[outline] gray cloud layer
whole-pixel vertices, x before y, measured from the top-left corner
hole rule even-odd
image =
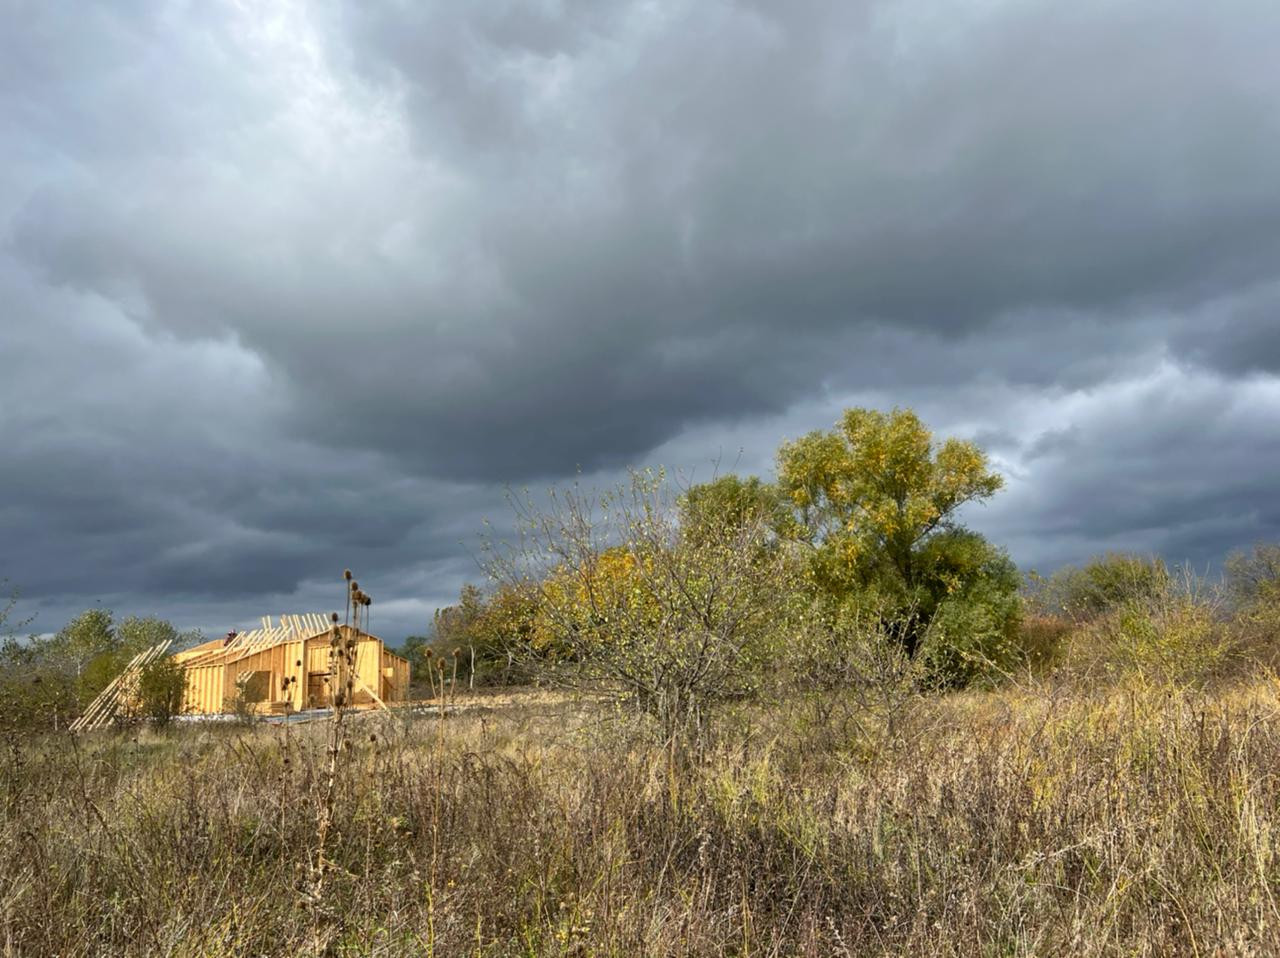
[[[764,469],[779,438],[829,423],[846,403],[916,404],[939,428],[982,437],[1012,477],[1009,491],[974,519],[1028,564],[1053,564],[1109,547],[1150,548],[1199,562],[1280,529],[1269,481],[1280,466],[1274,423],[1280,408],[1280,99],[1280,10],[1271,3],[857,3],[380,4],[331,3],[18,6],[0,44],[0,285],[2,574],[24,589],[48,626],[93,599],[208,626],[329,603],[331,574],[351,564],[388,600],[388,628],[409,629],[474,571],[464,547],[483,514],[501,515],[501,487],[659,460],[689,467],[718,455]]]

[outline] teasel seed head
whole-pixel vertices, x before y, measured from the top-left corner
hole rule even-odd
[[[344,577],[346,581],[351,581],[353,577],[352,573],[350,569],[344,569]]]

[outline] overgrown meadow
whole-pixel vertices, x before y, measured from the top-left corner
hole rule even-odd
[[[1280,945],[1277,909],[1280,707],[1275,679],[1260,673],[1208,691],[1122,683],[1102,689],[1049,684],[921,698],[891,734],[879,720],[844,738],[813,726],[814,711],[781,703],[727,718],[720,739],[694,764],[680,762],[606,705],[528,693],[440,718],[366,716],[350,722],[328,846],[327,880],[317,897],[311,879],[328,741],[322,728],[215,727],[6,744],[0,835],[0,920],[4,953],[16,955],[814,955],[1273,954]]]

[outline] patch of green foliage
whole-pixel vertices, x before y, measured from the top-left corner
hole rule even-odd
[[[0,646],[0,719],[11,728],[60,728],[87,706],[121,671],[136,654],[166,639],[174,642],[173,650],[200,641],[199,633],[180,633],[171,623],[154,617],[130,617],[117,623],[109,610],[95,607],[80,614],[53,635],[7,636]],[[147,685],[154,697],[141,708],[149,717],[160,718],[167,710],[161,707],[160,689],[177,681],[165,672],[167,665],[157,665]]]

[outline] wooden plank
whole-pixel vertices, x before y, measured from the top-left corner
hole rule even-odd
[[[355,677],[357,684],[364,688],[364,689],[383,710],[390,711],[389,707],[384,703],[377,693],[372,690],[362,679],[357,672]]]
[[[167,640],[152,647],[141,662],[132,671],[130,678],[136,679],[143,669],[159,659],[167,650],[172,641]],[[95,727],[101,726],[114,717],[115,711],[120,707],[120,694],[126,690],[123,683],[116,693],[114,703],[107,714],[102,717],[95,723]]]
[[[142,653],[131,662],[112,685],[112,694],[105,699],[102,707],[91,722],[85,723],[85,730],[94,730],[101,727],[113,718],[119,706],[119,697],[125,686],[126,680],[136,677],[143,669],[161,656],[171,644],[171,640],[165,640]]]
[[[83,725],[90,714],[94,713],[114,690],[128,670],[145,654],[139,651],[127,664],[120,674],[99,693],[86,709],[68,728],[73,731],[77,731]]]
[[[125,673],[143,656],[139,651],[124,667],[124,670],[111,681],[106,688],[97,693],[84,712],[70,726],[73,730],[77,730],[86,723],[91,716],[96,715],[104,703],[115,691],[115,686],[119,684]]]
[[[112,702],[118,695],[124,681],[132,671],[145,665],[152,648],[138,653],[122,670],[118,676],[103,690],[77,722],[80,727],[92,727],[91,723],[106,709],[110,707]]]

